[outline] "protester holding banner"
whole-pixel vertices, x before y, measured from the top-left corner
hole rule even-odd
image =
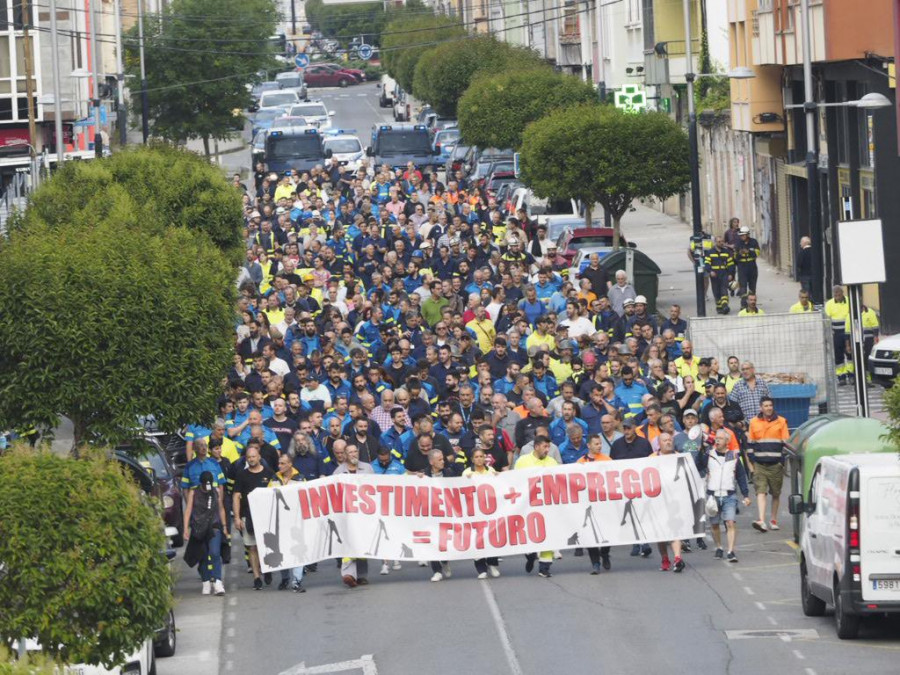
[[[451,477],[455,475],[455,472],[445,468],[445,460],[444,453],[440,450],[432,450],[429,454],[429,471],[425,475],[429,478],[438,479]],[[432,572],[431,582],[439,582],[446,578],[450,578],[452,574],[449,561],[431,561],[430,565]]]
[[[249,550],[250,563],[254,579],[254,590],[261,590],[263,586],[263,581],[261,577],[260,562],[253,521],[248,499],[249,495],[256,489],[268,487],[274,476],[274,471],[262,465],[258,445],[250,443],[245,452],[246,467],[238,471],[236,476],[233,501],[234,526],[241,534],[245,545]],[[267,585],[271,583],[271,573],[266,572],[265,579]]]
[[[557,461],[549,456],[550,440],[548,436],[542,434],[535,437],[532,453],[521,455],[515,465],[515,470],[526,469],[536,469],[557,466]],[[526,554],[526,572],[531,573],[534,567],[535,561],[539,561],[538,575],[543,578],[548,578],[552,576],[550,570],[553,560],[553,550]]]
[[[487,455],[484,449],[479,447],[474,450],[472,454],[472,465],[463,472],[462,476],[468,478],[477,480],[484,479],[489,479],[497,475],[496,469],[486,463]],[[491,557],[489,558],[481,558],[475,559],[474,563],[477,573],[477,579],[483,580],[488,578],[488,574],[495,578],[500,576],[499,561],[497,557]],[[493,428],[486,426],[481,429],[493,432]],[[483,432],[482,437],[487,436]]]

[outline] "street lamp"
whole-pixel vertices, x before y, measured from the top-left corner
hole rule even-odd
[[[693,231],[691,239],[693,245],[697,314],[700,318],[706,316],[704,277],[704,260],[699,165],[699,147],[697,121],[694,98],[694,80],[699,77],[722,77],[722,74],[709,73],[697,74],[690,72],[692,68],[691,27],[690,0],[683,0],[683,8],[685,28],[686,69],[685,78],[687,85],[688,111],[688,129],[690,153],[692,221]],[[741,66],[723,74],[730,79],[748,79],[756,76],[752,68]]]

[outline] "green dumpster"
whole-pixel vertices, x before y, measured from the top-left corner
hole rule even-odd
[[[632,270],[632,278],[628,279],[634,287],[637,295],[644,295],[648,302],[647,310],[649,314],[656,314],[657,310],[656,305],[659,289],[659,277],[661,270],[657,264],[648,256],[638,249],[627,249],[623,248],[608,254],[602,258],[600,264],[607,272],[609,278],[614,280],[616,271],[627,269],[626,255],[633,255]]]
[[[837,414],[829,414],[814,417],[796,429],[785,444],[788,454],[791,483],[791,493],[808,496],[813,470],[820,458],[831,455],[888,452],[897,452],[897,448],[882,437],[889,430],[881,421],[871,418],[860,418]],[[794,540],[799,541],[799,516],[794,516]]]

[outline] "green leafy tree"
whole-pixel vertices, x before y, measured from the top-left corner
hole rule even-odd
[[[164,554],[165,541],[159,515],[146,503],[136,487],[114,463],[102,457],[74,459],[20,447],[0,457],[0,564],[3,570],[0,585],[0,625],[9,649],[20,636],[36,638],[45,653],[64,664],[84,663],[118,665],[163,624],[172,602],[170,573]]]
[[[385,29],[386,24],[400,15],[421,13],[425,12],[425,6],[418,0],[411,0],[401,7],[388,7],[386,12],[384,2],[363,2],[343,4],[326,4],[321,0],[308,0],[305,4],[305,15],[311,26],[327,37],[334,38],[347,42],[354,37],[363,35],[367,44],[380,45],[381,34]]]
[[[415,68],[412,90],[417,98],[430,103],[439,114],[450,117],[456,116],[458,101],[478,73],[500,72],[513,69],[526,69],[539,66],[544,63],[536,52],[501,41],[490,35],[469,39],[464,42],[450,41],[432,48],[420,57]]]
[[[33,194],[29,208],[14,222],[13,227],[24,227],[40,222],[54,226],[114,217],[121,227],[129,229],[139,225],[160,234],[168,227],[183,227],[204,232],[237,265],[243,253],[241,202],[239,195],[225,180],[221,171],[191,151],[162,144],[155,144],[149,147],[138,147],[117,153],[100,161],[66,163]]]
[[[174,431],[189,420],[212,421],[218,390],[233,353],[234,267],[206,238],[184,228],[169,228],[155,235],[142,224],[125,230],[113,216],[98,222],[88,215],[57,228],[40,222],[13,232],[0,249],[0,314],[11,318],[0,325],[0,428],[55,427],[61,414],[73,421],[76,444],[82,440],[101,440],[112,443],[132,437],[138,416],[153,413],[166,431]]]
[[[610,213],[614,224],[614,249],[619,247],[621,218],[631,207],[633,200],[652,197],[664,199],[687,190],[690,180],[688,139],[680,126],[662,113],[629,114],[608,106],[589,104],[557,110],[531,124],[525,129],[521,151],[522,178],[539,196],[553,198],[575,198],[588,205],[599,203]],[[585,213],[586,225],[590,223],[591,213]]]
[[[889,431],[887,435],[888,440],[900,449],[900,378],[896,378],[892,386],[885,392],[884,399],[885,408],[888,414],[888,421]]]
[[[258,72],[278,69],[269,37],[275,32],[277,13],[274,0],[174,0],[158,13],[145,16],[145,53],[151,133],[156,136],[181,143],[189,139],[202,139],[208,157],[211,139],[223,140],[243,128],[243,119],[238,112],[250,106],[250,95],[245,85],[259,79]],[[126,70],[133,82],[140,83],[137,33],[135,28],[128,33],[126,40]],[[132,99],[134,120],[141,116],[141,96],[135,90]]]
[[[466,142],[479,147],[508,148],[518,149],[521,145],[523,132],[528,124],[541,118],[553,110],[581,103],[589,103],[597,100],[597,94],[593,86],[574,76],[555,73],[549,67],[526,70],[511,70],[477,77],[459,100],[458,109],[459,129]]]
[[[451,41],[460,47],[460,40],[466,39],[468,35],[460,21],[443,15],[423,15],[414,11],[401,14],[386,25],[381,42],[381,57],[384,66],[392,77],[407,91],[413,91],[413,83],[415,68],[418,61],[431,47],[440,42]]]
[[[52,660],[41,654],[27,654],[21,659],[15,656],[13,652],[0,644],[0,675],[58,675],[59,671],[57,667]]]

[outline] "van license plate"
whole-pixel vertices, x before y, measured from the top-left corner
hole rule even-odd
[[[889,376],[893,374],[891,368],[875,367],[874,371],[876,375],[885,375]]]
[[[873,590],[879,590],[900,591],[900,580],[873,580]]]

